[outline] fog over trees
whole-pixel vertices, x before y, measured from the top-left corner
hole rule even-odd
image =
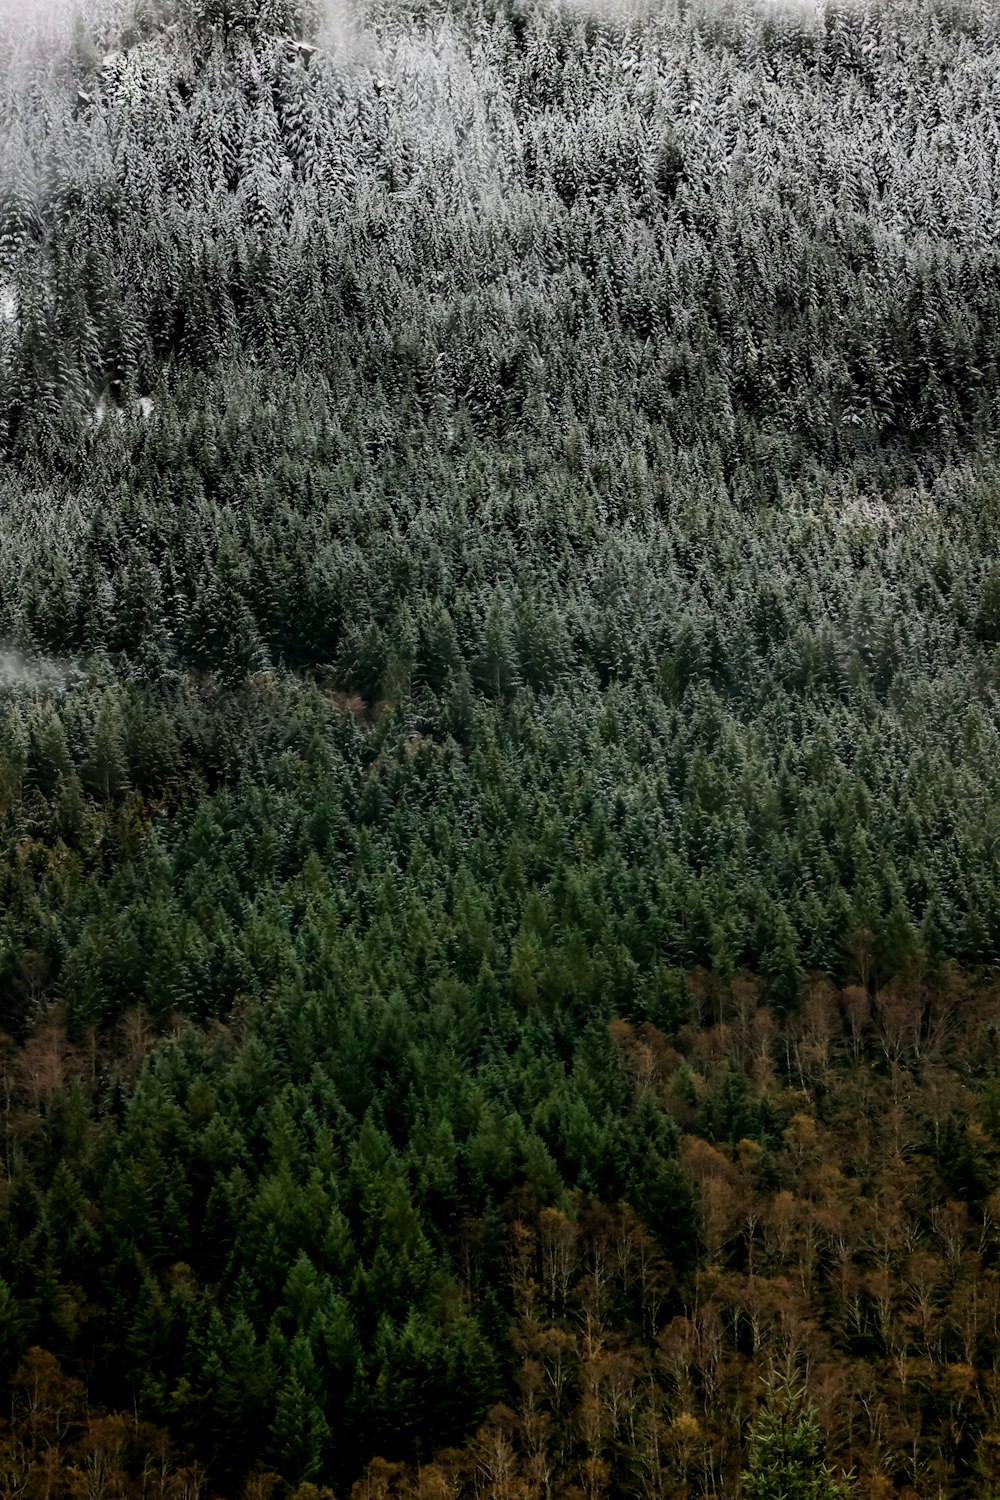
[[[993,1500],[1000,1492],[1000,483],[1000,10],[988,0],[489,0],[298,4],[293,0],[0,0],[0,1494],[22,1500],[747,1500]]]

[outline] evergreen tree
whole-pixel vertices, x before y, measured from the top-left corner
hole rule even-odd
[[[804,1388],[790,1371],[772,1373],[766,1384],[763,1406],[750,1429],[746,1467],[741,1477],[746,1500],[846,1500],[850,1493],[850,1480],[837,1477],[824,1461],[815,1410],[808,1402]]]

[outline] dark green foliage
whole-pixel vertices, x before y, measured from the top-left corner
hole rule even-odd
[[[807,1403],[804,1392],[792,1374],[776,1375],[768,1383],[763,1407],[750,1432],[747,1469],[742,1476],[742,1488],[749,1500],[845,1500],[849,1493],[849,1483],[836,1477],[823,1460],[818,1426],[814,1409]]]
[[[687,1300],[701,1250],[698,1203],[655,1059],[694,1022],[711,1028],[711,985],[754,971],[772,1014],[792,1023],[816,969],[870,997],[902,976],[1000,961],[1000,592],[995,422],[1000,389],[995,160],[967,142],[995,138],[996,7],[895,0],[803,16],[753,3],[644,7],[639,22],[553,5],[371,5],[349,17],[279,0],[142,0],[119,28],[102,6],[55,38],[0,21],[0,572],[0,1027],[9,1041],[0,1235],[0,1371],[42,1342],[106,1400],[170,1426],[232,1494],[263,1463],[287,1486],[353,1482],[368,1457],[428,1460],[510,1397],[517,1292],[510,1250],[523,1226],[631,1214],[655,1291],[623,1290],[609,1313],[653,1355]],[[754,1160],[754,1191],[776,1193],[786,1107],[751,1085],[745,1047],[708,1084],[678,1067],[670,1107],[722,1153]],[[791,1386],[775,1387],[752,1435],[748,1496],[835,1496],[810,1413]],[[975,1216],[987,1212],[1000,1105],[988,1085],[978,1133],[945,1112],[928,1148],[948,1192]],[[645,1074],[627,1058],[626,1034],[647,1048]],[[887,1026],[879,1067],[900,1064]]]

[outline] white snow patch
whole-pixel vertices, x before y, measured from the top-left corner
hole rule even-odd
[[[788,509],[792,513],[815,526],[843,529],[887,532],[913,528],[920,524],[933,524],[940,519],[938,510],[930,495],[909,490],[890,495],[870,495],[853,492],[826,495],[818,503],[806,504],[798,493],[788,497]]]
[[[52,691],[64,688],[83,677],[81,671],[71,663],[48,657],[27,657],[15,649],[1,648],[0,653],[0,691],[15,688],[39,689]]]
[[[102,395],[96,400],[89,421],[95,427],[100,427],[108,416],[121,423],[129,416],[136,416],[144,420],[150,420],[155,410],[155,402],[150,396],[140,396],[123,407],[119,406]]]

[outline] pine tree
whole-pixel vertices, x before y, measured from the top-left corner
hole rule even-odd
[[[330,1436],[330,1430],[323,1412],[323,1395],[321,1381],[308,1339],[300,1332],[290,1345],[287,1377],[278,1394],[274,1421],[271,1428],[271,1450],[281,1473],[293,1483],[318,1479],[322,1473],[324,1448]]]
[[[805,1390],[790,1372],[774,1372],[767,1383],[764,1404],[750,1432],[747,1467],[741,1477],[746,1500],[846,1500],[850,1493],[850,1480],[839,1479],[824,1461],[815,1409],[807,1402]]]

